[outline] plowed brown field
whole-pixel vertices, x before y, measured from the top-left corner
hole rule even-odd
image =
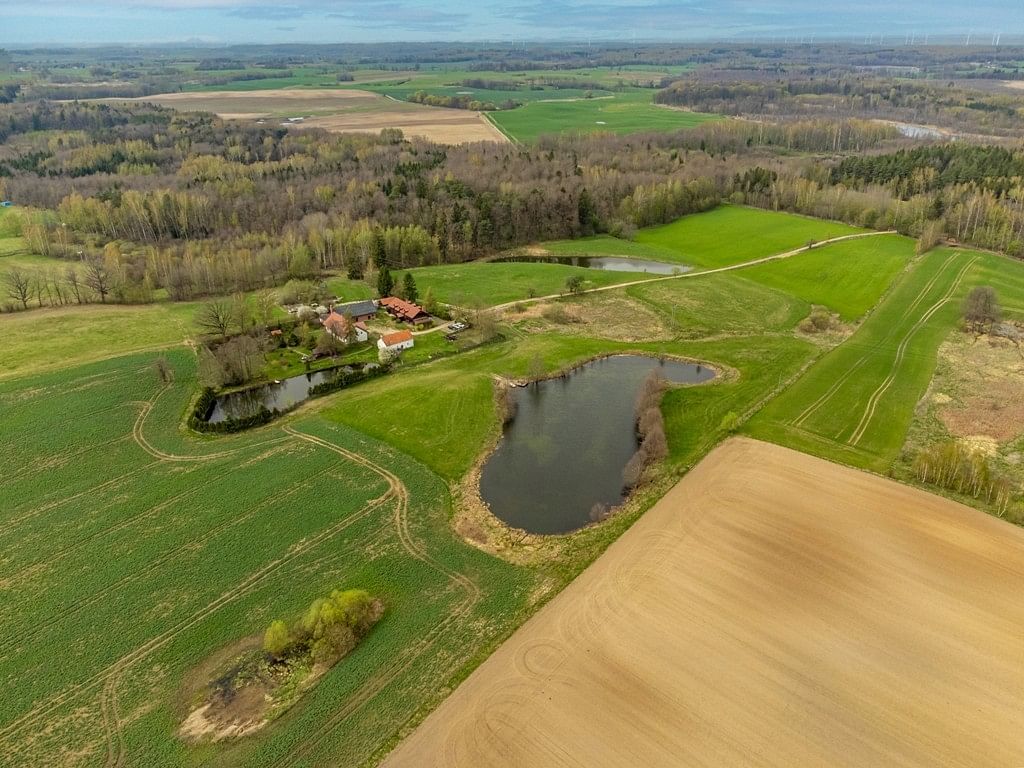
[[[749,439],[734,439],[715,450],[586,571],[494,653],[383,764],[389,768],[601,766],[659,768],[744,766],[920,766],[1013,768],[1024,764],[1024,531],[956,503],[862,472]]]
[[[408,136],[418,136],[435,142],[453,144],[482,141],[507,142],[506,137],[478,112],[435,107],[389,99],[371,92],[345,89],[270,89],[272,90],[188,92],[163,94],[128,100],[155,103],[183,111],[209,111],[227,119],[247,120],[304,117],[304,122],[296,122],[293,127],[318,127],[335,132],[378,132],[384,128],[399,128]],[[106,99],[113,102],[125,100]]]

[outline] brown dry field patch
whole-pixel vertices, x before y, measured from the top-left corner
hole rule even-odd
[[[541,303],[525,304],[522,312],[516,312],[514,307],[507,312],[508,319],[517,322],[521,321],[525,329],[535,333],[549,333],[555,330],[562,335],[574,335],[628,342],[643,342],[672,339],[673,333],[659,314],[646,305],[620,292],[603,292],[563,300],[557,304],[567,321],[563,323],[551,321],[545,317],[545,311],[550,311],[551,305]]]
[[[943,424],[952,435],[960,438],[985,436],[1000,444],[1017,438],[1024,430],[1024,358],[1014,343],[1004,338],[983,336],[976,339],[965,334],[956,334],[940,348],[940,377],[951,387],[951,391],[941,393],[952,399],[940,405],[938,413]]]
[[[448,109],[392,100],[371,92],[352,89],[271,89],[259,91],[221,91],[169,93],[128,100],[150,102],[183,111],[206,111],[214,113],[225,119],[252,120],[266,118],[303,117],[307,119],[294,127],[316,127],[335,132],[377,132],[385,128],[399,128],[408,136],[415,136],[441,143],[455,144],[482,141],[506,142],[507,138],[479,113],[466,110]]]
[[[645,766],[649,768],[688,766],[962,766],[1024,766],[1021,642],[1024,608],[1018,589],[1024,575],[1024,531],[967,507],[898,483],[768,444],[737,437],[713,451],[576,580],[521,628],[464,682],[383,764],[389,768],[464,767]]]
[[[312,118],[304,122],[303,127],[315,127],[334,132],[376,132],[385,128],[399,128],[408,136],[413,136],[439,143],[456,144],[489,141],[506,143],[508,139],[479,113],[466,110],[450,109],[386,101],[384,106],[373,111],[357,112]]]

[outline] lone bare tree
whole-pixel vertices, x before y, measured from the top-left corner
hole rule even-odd
[[[32,294],[33,286],[32,276],[27,272],[18,268],[11,268],[6,273],[4,277],[4,281],[7,288],[7,295],[12,299],[21,303],[23,309],[27,309],[29,300]]]
[[[91,259],[86,264],[86,269],[85,282],[100,298],[101,302],[105,303],[106,298],[112,290],[113,278],[110,271],[101,259]]]
[[[221,336],[226,336],[231,326],[235,324],[237,307],[236,303],[229,299],[215,299],[200,305],[195,317],[195,323],[205,331]]]

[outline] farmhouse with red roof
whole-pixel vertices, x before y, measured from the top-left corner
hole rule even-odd
[[[414,324],[420,324],[429,323],[431,319],[430,315],[420,306],[396,297],[389,297],[380,299],[380,305],[397,320]]]

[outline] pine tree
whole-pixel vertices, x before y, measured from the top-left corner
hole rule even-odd
[[[377,290],[380,297],[383,298],[392,295],[393,290],[395,285],[395,281],[388,267],[385,265],[379,270],[377,281]]]
[[[404,298],[408,301],[414,303],[417,301],[418,295],[417,287],[413,276],[411,272],[406,272],[403,279],[403,290]]]

